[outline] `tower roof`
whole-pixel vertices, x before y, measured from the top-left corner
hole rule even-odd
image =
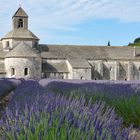
[[[7,58],[17,58],[18,57],[29,58],[33,57],[36,58],[40,57],[40,53],[35,49],[30,47],[29,45],[24,42],[22,42],[19,44],[4,57]]]
[[[39,38],[30,31],[26,29],[15,29],[17,30],[13,30],[6,34],[2,39],[2,40],[5,39],[32,39],[39,40]]]
[[[28,16],[24,10],[20,7],[18,9],[13,16],[14,17],[27,17],[28,19]]]

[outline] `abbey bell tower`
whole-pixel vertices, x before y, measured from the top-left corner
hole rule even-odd
[[[12,30],[5,35],[1,40],[2,40],[3,50],[5,51],[9,51],[15,47],[21,42],[25,42],[27,44],[32,48],[38,48],[38,46],[39,38],[28,29],[28,16],[24,10],[20,7],[19,7],[17,11],[15,13],[12,18]]]
[[[24,10],[20,7],[16,12],[12,18],[13,20],[13,30],[18,29],[28,29],[28,16]]]

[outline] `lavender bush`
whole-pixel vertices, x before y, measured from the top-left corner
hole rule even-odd
[[[74,98],[84,96],[87,102],[91,99],[93,103],[97,100],[101,100],[106,102],[109,106],[113,106],[115,109],[115,111],[119,116],[123,118],[123,121],[125,125],[127,125],[134,124],[135,128],[140,126],[140,82],[138,81],[91,81],[71,80],[49,80],[43,79],[39,81],[40,85],[41,85],[46,89],[53,91],[54,93],[63,95],[66,97],[72,97]]]
[[[82,94],[85,93],[86,95],[90,93],[90,94],[94,95],[98,93],[102,93],[102,94],[106,95],[111,98],[118,97],[132,97],[132,96],[140,94],[140,82],[138,81],[102,81],[94,81],[86,80],[88,81],[76,80],[51,80],[43,79],[39,81],[40,85],[44,86],[43,87],[64,95],[70,94],[71,92],[76,90],[77,91],[82,92]]]
[[[134,104],[136,97],[133,102],[132,98],[139,94],[139,88],[138,83],[132,85],[131,83],[126,83],[122,86],[118,86],[116,90],[114,90],[115,87],[112,82],[107,82],[102,81],[95,82],[90,81],[85,82],[77,81],[70,82],[72,81],[63,82],[65,81],[53,81],[43,80],[39,81],[31,80],[22,80],[22,81],[13,92],[11,98],[7,107],[2,113],[2,117],[0,120],[0,135],[2,140],[67,140],[113,140],[128,140],[135,139],[135,135],[130,135],[133,129],[132,125],[129,127],[124,126],[124,120],[117,115],[114,111],[114,107],[124,110],[128,108],[124,114],[126,115],[129,108],[133,108],[140,103]],[[94,105],[92,100],[85,101],[86,96],[89,96],[88,100],[93,98],[98,92],[103,97],[98,99],[106,98],[106,100],[112,104],[112,107],[107,106],[104,101],[94,101]],[[133,105],[124,102],[123,97],[128,98]],[[129,87],[129,94],[122,92],[124,91],[123,87]],[[75,97],[80,96],[77,98],[69,97],[68,94],[72,94],[70,93],[75,93]],[[137,111],[135,115],[136,119],[138,114],[139,106],[137,106],[135,111]],[[122,94],[117,94],[119,88]],[[122,107],[122,104],[121,99],[124,103]],[[117,85],[121,83],[113,83]],[[81,96],[85,94],[85,97]],[[116,92],[111,92],[111,90]],[[122,98],[117,98],[120,96]],[[130,117],[130,113],[128,117]],[[108,92],[105,91],[108,90]],[[62,93],[59,92],[62,91]]]
[[[22,84],[17,88],[13,94],[13,99],[9,103],[8,108],[7,106],[6,111],[3,112],[3,116],[0,121],[1,135],[1,140],[67,140],[110,140],[128,140],[135,139],[135,136],[131,136],[129,135],[133,127],[125,128],[122,127],[122,120],[117,117],[113,109],[106,106],[104,102],[98,101],[94,103],[94,105],[90,102],[86,106],[84,98],[76,99],[71,98],[67,99],[63,96],[56,96],[52,93],[45,93],[39,84],[35,81],[27,81]]]
[[[4,79],[0,79],[0,98],[1,98],[7,94],[9,94],[9,92],[13,90],[21,84],[23,80],[21,79],[14,79],[2,78]]]

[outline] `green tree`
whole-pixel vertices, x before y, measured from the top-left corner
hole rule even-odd
[[[128,46],[140,46],[140,37],[138,38],[136,38],[133,43],[129,43]]]

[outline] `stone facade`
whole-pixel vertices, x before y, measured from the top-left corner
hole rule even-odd
[[[41,59],[37,58],[5,58],[5,64],[6,76],[12,78],[16,78],[14,77],[19,78],[23,77],[28,78],[37,78],[41,77]],[[12,70],[13,68],[15,72],[12,75]],[[27,69],[26,75],[25,73],[25,69]]]
[[[13,29],[3,37],[0,41],[0,77],[19,78],[32,78],[37,79],[41,78],[64,79],[100,80],[140,80],[140,47],[122,46],[86,46],[64,45],[47,45],[39,44],[39,38],[30,31],[28,29],[28,16],[22,8],[20,7],[16,12],[12,18],[13,24]]]

